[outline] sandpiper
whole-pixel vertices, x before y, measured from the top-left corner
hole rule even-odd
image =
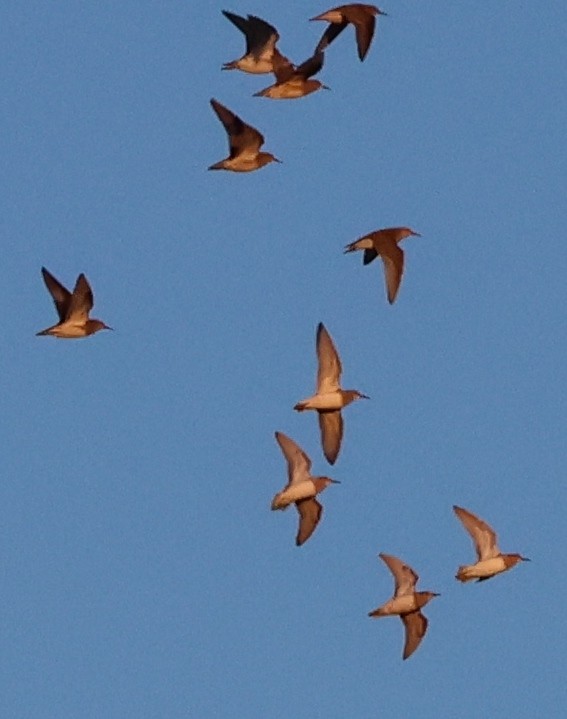
[[[317,52],[300,65],[296,67],[285,58],[274,58],[273,66],[276,83],[254,94],[254,96],[276,99],[296,99],[312,93],[320,89],[330,89],[318,80],[309,79],[321,70],[324,60],[324,52]]]
[[[265,74],[273,71],[273,61],[274,57],[284,58],[275,46],[280,37],[276,28],[260,18],[250,14],[246,18],[227,11],[222,11],[223,15],[233,23],[246,36],[246,52],[240,59],[225,63],[221,69],[226,70],[236,69],[253,74]]]
[[[379,255],[383,262],[388,300],[391,305],[395,301],[401,281],[404,267],[404,251],[397,245],[400,241],[410,236],[422,237],[420,234],[407,227],[395,227],[382,229],[368,234],[349,244],[345,248],[344,252],[347,253],[358,250],[364,250],[363,264],[366,265],[373,261]]]
[[[340,482],[326,477],[315,477],[310,474],[311,461],[304,451],[291,439],[281,432],[275,432],[276,439],[283,453],[288,465],[288,485],[272,499],[271,510],[285,509],[294,502],[299,513],[299,527],[296,539],[296,545],[300,546],[312,535],[321,517],[323,509],[320,503],[314,497],[331,484]]]
[[[493,529],[484,521],[466,509],[454,505],[453,510],[465,528],[472,538],[478,557],[477,564],[460,566],[455,577],[462,582],[467,582],[475,579],[483,581],[512,568],[521,561],[531,561],[517,553],[503,554],[498,547],[497,536]]]
[[[416,592],[415,587],[419,577],[411,567],[399,559],[391,555],[380,553],[379,557],[385,562],[395,579],[394,597],[378,608],[370,612],[368,616],[375,617],[394,615],[399,615],[405,627],[405,642],[403,654],[403,660],[407,659],[418,647],[427,630],[428,620],[420,611],[431,599],[440,595],[431,591]]]
[[[92,290],[83,272],[77,278],[73,293],[69,292],[44,266],[41,270],[44,281],[52,297],[60,319],[59,323],[37,333],[37,336],[51,335],[60,338],[80,338],[88,336],[104,329],[112,329],[103,322],[97,319],[89,319],[89,313],[94,303]]]
[[[316,48],[316,52],[323,50],[350,24],[354,24],[359,58],[363,61],[369,49],[375,31],[376,15],[388,15],[374,5],[358,4],[341,5],[311,19],[313,21],[319,20],[330,22],[329,26],[324,32]]]
[[[256,170],[271,162],[280,162],[273,154],[259,151],[264,142],[264,137],[257,129],[245,123],[235,114],[216,100],[211,98],[210,103],[226,130],[229,140],[230,153],[229,157],[213,164],[207,169],[212,170],[227,170],[235,172],[248,172]]]
[[[323,451],[328,463],[334,464],[339,453],[343,434],[343,424],[341,409],[355,400],[362,398],[370,398],[357,390],[343,390],[340,386],[340,379],[342,368],[339,356],[331,338],[323,323],[319,323],[316,336],[316,348],[318,359],[318,368],[316,392],[313,396],[297,403],[294,407],[295,411],[316,410],[318,414]]]

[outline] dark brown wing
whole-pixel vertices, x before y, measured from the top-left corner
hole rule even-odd
[[[333,466],[338,456],[341,445],[343,433],[343,423],[341,410],[334,411],[318,412],[318,416],[320,428],[322,448],[327,461]]]
[[[296,74],[306,79],[318,73],[322,69],[324,61],[324,52],[317,52],[296,68],[295,73]]]
[[[369,49],[375,30],[376,19],[374,15],[366,13],[364,19],[355,23],[356,38],[359,58],[363,61]]]
[[[72,319],[80,322],[85,321],[88,317],[89,313],[93,306],[94,302],[92,291],[90,286],[84,274],[81,273],[76,282],[68,307],[67,313],[65,319],[68,320]]]
[[[279,35],[275,27],[258,17],[253,15],[249,15],[245,18],[230,12],[222,10],[222,14],[228,19],[245,35],[246,41],[246,54],[251,54],[259,57],[270,44],[272,49],[279,38]]]
[[[71,299],[71,293],[43,266],[41,270],[45,284],[53,299],[60,321],[63,322],[67,315],[68,309]]]
[[[296,538],[296,545],[301,546],[312,535],[320,520],[323,509],[321,504],[314,498],[309,498],[297,502],[296,506],[300,516],[298,532]]]
[[[315,49],[315,54],[316,54],[326,49],[331,42],[346,28],[349,23],[346,20],[341,23],[331,23],[324,32],[320,40]]]
[[[272,59],[273,71],[277,84],[281,84],[285,82],[295,75],[296,71],[296,67],[285,57],[278,52],[273,55]]]
[[[404,660],[410,657],[413,652],[417,649],[422,639],[426,632],[428,624],[427,618],[419,610],[400,616],[405,627],[405,642],[403,656]]]
[[[245,123],[234,113],[213,98],[209,101],[215,112],[225,128],[229,138],[230,154],[231,159],[245,152],[257,153],[259,149],[264,143],[264,138],[261,133],[251,126]]]
[[[366,265],[372,262],[378,255],[377,251],[375,249],[371,248],[372,249],[366,249],[364,250],[363,259],[363,265]]]

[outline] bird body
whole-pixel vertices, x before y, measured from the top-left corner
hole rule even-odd
[[[325,21],[331,23],[324,32],[316,48],[316,52],[325,50],[332,41],[351,23],[355,29],[358,54],[361,61],[365,59],[374,35],[377,15],[388,15],[377,7],[373,5],[356,3],[335,7],[311,19],[313,21]]]
[[[497,540],[497,536],[493,529],[483,520],[464,508],[456,506],[452,508],[473,540],[477,554],[478,560],[475,564],[460,566],[457,571],[456,578],[463,583],[474,580],[483,581],[512,568],[521,561],[529,561],[529,559],[517,553],[504,554],[500,551]]]
[[[208,170],[226,170],[236,172],[248,172],[256,170],[271,162],[281,162],[270,153],[259,151],[264,142],[264,137],[257,129],[245,123],[233,112],[214,99],[210,99],[210,104],[225,128],[229,141],[230,153],[228,157],[210,166]]]
[[[316,393],[312,396],[297,403],[294,407],[295,411],[316,410],[318,414],[323,451],[328,462],[333,465],[339,455],[343,432],[343,423],[341,409],[357,399],[368,397],[357,390],[344,390],[340,388],[340,378],[342,371],[342,367],[338,353],[330,336],[323,324],[319,322],[316,338],[316,347],[318,358],[318,368]]]
[[[396,557],[382,553],[378,556],[384,561],[394,576],[395,584],[394,596],[384,604],[369,613],[369,617],[378,617],[394,615],[400,616],[405,628],[405,641],[403,655],[404,661],[416,650],[427,630],[428,620],[420,610],[433,598],[440,595],[429,591],[416,592],[415,587],[419,578],[412,568]]]
[[[93,294],[87,279],[83,273],[79,275],[72,293],[67,290],[46,268],[42,267],[42,275],[47,288],[53,299],[60,321],[54,325],[36,333],[37,336],[54,336],[58,338],[71,339],[82,338],[93,334],[103,329],[111,329],[101,320],[88,318],[94,303]]]
[[[246,37],[246,52],[241,58],[223,64],[222,70],[237,69],[250,74],[266,74],[273,71],[274,58],[278,59],[287,60],[276,48],[276,44],[280,37],[277,29],[257,16],[249,15],[245,18],[227,11],[221,11]]]
[[[309,79],[322,69],[324,57],[324,53],[320,52],[314,55],[297,67],[284,58],[275,58],[273,64],[276,83],[254,94],[259,97],[267,97],[271,99],[297,99],[310,94],[320,89],[328,89],[321,81]]]
[[[283,510],[295,502],[299,515],[299,526],[296,538],[296,543],[299,547],[311,536],[320,520],[323,509],[320,503],[315,499],[316,495],[323,491],[330,484],[338,482],[327,477],[314,477],[310,475],[311,461],[304,451],[290,438],[281,432],[276,432],[275,436],[288,465],[288,483],[284,489],[273,497],[271,510]]]
[[[404,267],[404,252],[399,246],[400,242],[409,236],[421,237],[420,234],[407,227],[396,227],[392,228],[386,228],[370,233],[347,245],[344,251],[346,253],[364,249],[363,262],[364,266],[372,261],[379,255],[383,261],[388,302],[392,305],[398,294]]]

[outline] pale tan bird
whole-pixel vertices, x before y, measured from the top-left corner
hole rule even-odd
[[[440,595],[431,591],[416,592],[415,587],[419,577],[411,567],[399,559],[391,555],[380,553],[379,557],[385,562],[395,579],[395,587],[394,596],[380,607],[370,612],[368,616],[375,617],[394,615],[399,615],[405,627],[405,642],[403,654],[403,660],[407,659],[418,647],[426,632],[428,624],[428,620],[420,611],[431,599]]]
[[[454,505],[453,509],[465,528],[472,538],[478,557],[477,564],[460,566],[455,577],[462,582],[467,582],[475,579],[483,581],[512,568],[521,561],[531,561],[517,553],[503,554],[498,547],[497,536],[493,529],[484,521],[466,509]]]
[[[273,154],[259,151],[264,142],[264,137],[257,129],[245,123],[234,113],[213,98],[210,103],[218,117],[224,126],[228,136],[230,151],[229,157],[211,165],[208,170],[226,170],[236,172],[248,172],[256,170],[271,162],[280,162]]]
[[[250,14],[245,18],[230,12],[222,10],[223,15],[228,19],[246,36],[246,52],[241,58],[223,64],[222,70],[237,69],[250,74],[265,74],[273,71],[273,58],[280,58],[287,60],[276,48],[276,44],[280,37],[276,28],[260,18]]]
[[[297,403],[294,407],[295,411],[316,410],[318,414],[323,452],[328,462],[334,465],[340,450],[343,432],[343,424],[341,409],[355,400],[368,397],[357,390],[343,390],[340,386],[340,379],[342,368],[339,356],[332,340],[323,323],[319,323],[316,336],[316,348],[318,359],[318,367],[316,393],[312,396]]]
[[[274,497],[271,506],[271,510],[282,510],[287,508],[290,504],[295,503],[299,516],[299,527],[296,539],[296,545],[300,546],[311,536],[320,520],[323,509],[315,497],[332,483],[339,483],[338,481],[325,477],[315,477],[310,475],[311,461],[304,451],[291,439],[281,432],[276,432],[275,436],[287,462],[288,468],[288,483],[285,488]]]
[[[104,329],[112,329],[103,322],[97,319],[90,319],[89,315],[94,303],[92,290],[84,274],[82,272],[77,279],[73,292],[70,292],[43,266],[41,270],[45,284],[53,299],[60,321],[54,325],[35,334],[39,336],[51,335],[60,338],[80,338],[88,336]]]
[[[407,227],[384,228],[368,234],[349,244],[345,247],[344,254],[358,250],[364,250],[363,264],[366,265],[373,261],[379,255],[383,262],[388,300],[391,305],[395,301],[401,282],[404,266],[404,253],[398,243],[409,236],[421,237],[420,234]]]
[[[274,58],[274,72],[276,83],[254,94],[254,96],[276,99],[296,99],[312,93],[320,89],[330,89],[318,80],[309,79],[321,70],[324,60],[323,52],[318,52],[297,67],[284,58]]]
[[[350,24],[354,25],[359,58],[363,61],[369,49],[375,31],[376,15],[386,16],[388,14],[373,5],[355,3],[341,6],[332,9],[311,19],[313,21],[326,21],[330,23],[329,27],[325,30],[314,52],[325,50],[332,41]]]

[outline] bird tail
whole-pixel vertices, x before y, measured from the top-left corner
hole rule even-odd
[[[472,581],[475,577],[469,575],[469,567],[465,565],[459,567],[455,576],[456,579],[464,583]]]

